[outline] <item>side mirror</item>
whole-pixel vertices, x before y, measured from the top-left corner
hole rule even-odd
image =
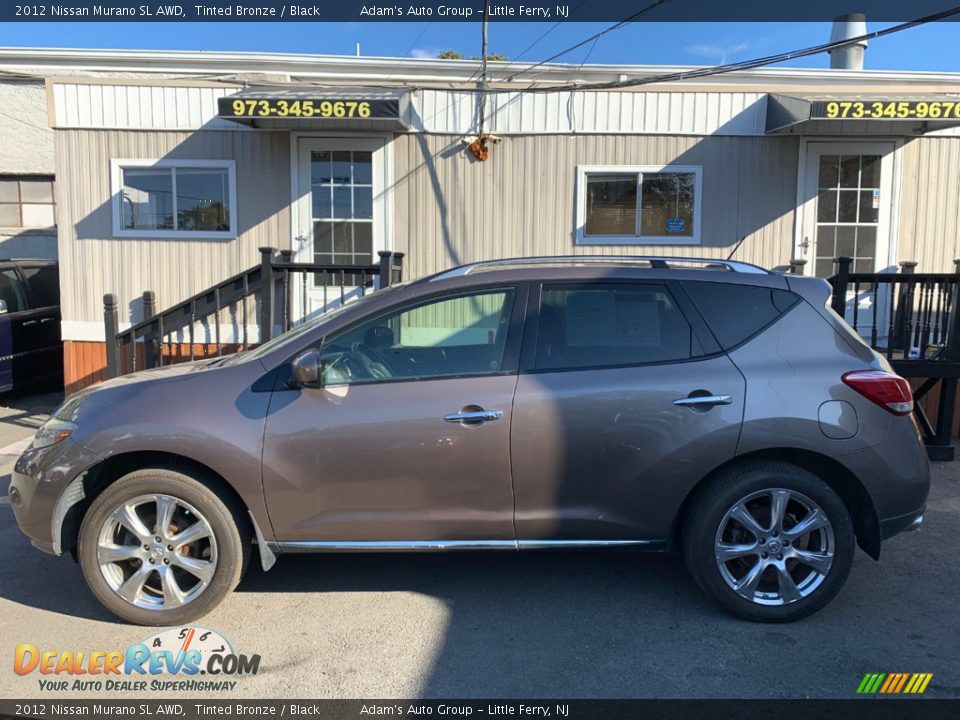
[[[0,299],[0,314],[5,314],[8,312],[8,308],[6,303],[4,300]]]
[[[322,386],[322,368],[323,364],[321,360],[320,353],[314,349],[305,351],[296,357],[292,362],[292,374],[293,382],[297,387],[318,388]]]

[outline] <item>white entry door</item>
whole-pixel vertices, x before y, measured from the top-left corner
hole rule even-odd
[[[806,260],[805,273],[825,278],[835,274],[834,258],[844,256],[853,258],[851,272],[879,272],[894,264],[891,245],[891,213],[893,190],[893,166],[895,147],[894,142],[854,142],[839,141],[808,143],[802,181],[805,201],[802,207],[801,231],[798,235],[795,257]]]
[[[297,142],[297,185],[294,189],[294,261],[340,266],[377,264],[377,252],[389,248],[389,213],[385,190],[389,185],[385,138],[330,137],[300,137]],[[293,286],[293,317],[295,322],[324,312],[341,304],[341,285],[336,275],[297,277]],[[359,296],[361,290],[347,278],[346,301]]]

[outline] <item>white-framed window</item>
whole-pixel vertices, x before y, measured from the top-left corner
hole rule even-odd
[[[589,166],[577,168],[577,243],[586,245],[649,244],[699,244],[701,235],[700,219],[702,166],[680,165],[625,165]]]
[[[117,237],[200,238],[233,238],[237,237],[235,161],[229,160],[166,160],[112,159],[111,166],[113,193],[113,235]]]

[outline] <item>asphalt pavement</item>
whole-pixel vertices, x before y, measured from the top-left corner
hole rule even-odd
[[[199,624],[222,633],[238,652],[261,655],[260,673],[240,679],[231,697],[462,698],[722,697],[726,698],[851,697],[867,672],[933,672],[925,697],[960,698],[960,602],[960,563],[956,562],[960,521],[960,463],[935,464],[933,488],[924,529],[889,541],[878,564],[860,552],[843,593],[814,617],[788,625],[752,624],[727,616],[702,595],[689,578],[679,557],[620,552],[298,556],[282,558],[268,574],[254,564],[236,592]],[[53,558],[33,549],[16,528],[5,490],[17,451],[58,397],[0,400],[0,461],[0,697],[66,699],[85,694],[41,691],[37,673],[21,677],[11,671],[15,644],[30,642],[43,649],[96,651],[125,648],[153,633],[115,620],[93,599],[71,557]]]

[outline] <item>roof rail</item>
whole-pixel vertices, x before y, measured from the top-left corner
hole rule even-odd
[[[693,265],[706,269],[755,274],[770,274],[768,270],[745,262],[706,258],[663,256],[614,256],[592,255],[569,255],[565,256],[551,256],[512,258],[477,262],[463,265],[435,275],[432,279],[437,280],[463,276],[479,270],[514,266],[564,264],[597,264],[620,265],[644,264],[653,269],[670,269],[672,265]]]

